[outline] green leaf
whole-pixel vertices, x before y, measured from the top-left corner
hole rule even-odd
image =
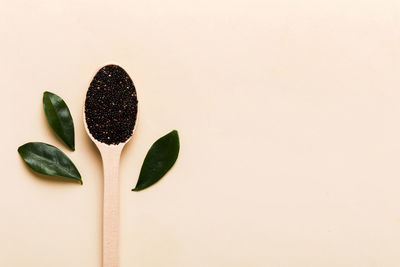
[[[47,120],[51,127],[56,133],[65,143],[70,148],[75,151],[74,134],[74,126],[72,117],[68,108],[64,100],[57,95],[47,91],[43,95],[43,104],[44,110]]]
[[[180,147],[179,140],[178,132],[174,130],[157,140],[152,146],[148,152],[144,160],[136,187],[131,191],[139,191],[144,189],[152,185],[161,179],[168,171],[174,164],[178,156]]]
[[[62,151],[55,147],[51,145],[45,143],[37,142],[31,142],[23,145],[18,148],[19,153],[27,165],[32,169],[37,172],[42,174],[54,176],[58,176],[70,178],[77,180],[82,184],[81,176],[79,172],[73,163]]]

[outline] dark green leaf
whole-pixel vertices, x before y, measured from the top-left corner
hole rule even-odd
[[[37,142],[31,142],[23,145],[18,148],[19,153],[27,165],[32,169],[37,172],[42,174],[54,176],[58,176],[70,178],[77,180],[82,184],[81,176],[79,172],[73,163],[62,151],[55,147],[51,145],[45,143]]]
[[[43,105],[45,114],[48,122],[52,128],[61,139],[73,150],[75,150],[74,137],[74,129],[73,120],[69,110],[66,104],[63,99],[56,95],[50,92],[45,91],[43,95]]]
[[[168,171],[174,164],[178,156],[180,147],[179,140],[178,132],[174,130],[157,140],[152,146],[148,152],[143,163],[140,173],[138,181],[135,188],[131,191],[139,191],[144,189],[152,185],[161,179]]]

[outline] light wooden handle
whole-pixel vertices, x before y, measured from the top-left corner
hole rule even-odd
[[[119,267],[119,252],[120,206],[120,189],[118,173],[119,167],[120,154],[121,150],[104,151],[102,154],[104,172],[104,189],[103,220],[103,267]]]

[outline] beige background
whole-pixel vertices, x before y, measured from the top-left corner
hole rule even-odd
[[[99,66],[116,61],[130,73],[137,87],[140,104],[140,120],[132,142],[126,147],[121,164],[121,267],[245,267],[400,266],[400,2],[385,0],[352,1],[346,0],[207,1],[159,0],[114,1],[4,1],[0,2],[0,63],[1,113],[0,266],[25,267],[101,267],[101,214],[102,174],[99,154],[84,132],[81,114],[85,93],[91,78]],[[45,179],[33,174],[24,164],[17,153],[17,147],[28,141],[43,141],[58,146],[72,158],[83,175],[84,185]],[[181,134],[181,154],[173,170],[157,185],[139,193],[129,191],[135,184],[142,161],[152,142],[175,127]],[[70,152],[48,128],[42,109],[41,99],[44,89],[62,95],[70,107],[76,126],[76,152]]]

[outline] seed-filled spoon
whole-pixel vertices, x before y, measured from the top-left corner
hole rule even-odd
[[[119,206],[120,202],[119,191],[119,181],[118,174],[120,157],[123,147],[130,139],[134,131],[137,115],[137,102],[136,90],[131,79],[125,70],[116,65],[106,65],[98,71],[91,82],[86,95],[84,115],[85,128],[89,136],[99,149],[103,162],[104,178],[103,231],[103,267],[119,267]]]

